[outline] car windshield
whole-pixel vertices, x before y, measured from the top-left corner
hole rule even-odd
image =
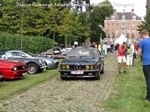
[[[35,54],[24,51],[24,53],[25,53],[33,57],[37,57],[36,56]]]
[[[99,51],[92,49],[87,49],[89,48],[85,49],[73,49],[68,53],[67,57],[77,58],[81,57],[79,58],[98,58],[99,57],[98,52]]]
[[[50,49],[45,52],[53,52],[53,49]]]

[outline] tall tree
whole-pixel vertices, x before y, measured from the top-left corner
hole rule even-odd
[[[150,12],[148,12],[148,13],[144,19],[144,21],[142,21],[142,24],[138,26],[138,31],[140,32],[145,29],[149,31],[150,34]]]
[[[61,26],[58,26],[60,36],[63,36],[64,38],[65,43],[65,47],[69,46],[68,45],[68,40],[70,40],[70,45],[72,41],[79,41],[77,40],[83,37],[83,36],[87,37],[89,35],[87,31],[86,33],[86,27],[82,26],[82,23],[79,21],[80,15],[77,15],[76,12],[77,11],[75,11],[70,14],[70,10],[68,9],[66,9],[66,10],[65,14],[66,13],[65,17],[61,20],[60,25]]]
[[[91,13],[91,18],[90,20],[92,24],[91,27],[92,32],[91,35],[91,41],[96,42],[98,42],[100,37],[100,32],[104,38],[105,37],[105,33],[97,26],[100,25],[104,26],[104,23],[105,17],[111,16],[109,15],[113,14],[113,7],[111,3],[107,0],[106,0],[102,2],[93,7],[93,11]]]

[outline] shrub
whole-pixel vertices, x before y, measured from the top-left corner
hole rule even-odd
[[[1,33],[0,36],[0,50],[6,50],[4,51],[11,50],[20,50],[21,48],[21,38],[22,40],[22,50],[23,50],[34,53],[39,53],[48,49],[52,48],[53,42],[52,40],[46,37],[38,36],[23,36],[16,34]]]

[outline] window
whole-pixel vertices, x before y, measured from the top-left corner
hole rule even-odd
[[[115,26],[113,22],[112,25],[113,26]]]
[[[132,20],[136,20],[136,16],[132,16]]]
[[[132,30],[132,34],[136,34],[136,30],[134,30],[136,29]]]
[[[106,26],[109,27],[109,23],[107,23]]]
[[[122,34],[126,34],[125,29],[122,29]]]
[[[109,34],[109,29],[106,29],[106,34]]]
[[[125,27],[125,23],[122,23],[122,27]]]
[[[12,52],[12,54],[11,52],[12,56],[22,56],[20,57],[25,56],[25,54],[20,52]]]
[[[119,26],[119,23],[117,23],[117,26]]]
[[[112,29],[112,34],[114,34],[114,29]]]
[[[123,14],[122,16],[122,20],[125,20],[125,16]]]
[[[129,28],[130,27],[130,23],[128,23]]]
[[[116,35],[118,35],[119,34],[119,30],[116,30]]]
[[[132,25],[133,26],[135,26],[134,22]]]
[[[130,34],[130,30],[127,30],[127,33]]]
[[[112,15],[111,20],[115,20],[115,17],[113,16]]]

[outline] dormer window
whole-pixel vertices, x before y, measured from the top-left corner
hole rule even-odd
[[[115,20],[115,17],[113,16],[112,15],[111,20]]]
[[[125,16],[123,14],[122,19],[123,20],[125,20]]]
[[[136,16],[132,16],[132,20],[136,20]]]

